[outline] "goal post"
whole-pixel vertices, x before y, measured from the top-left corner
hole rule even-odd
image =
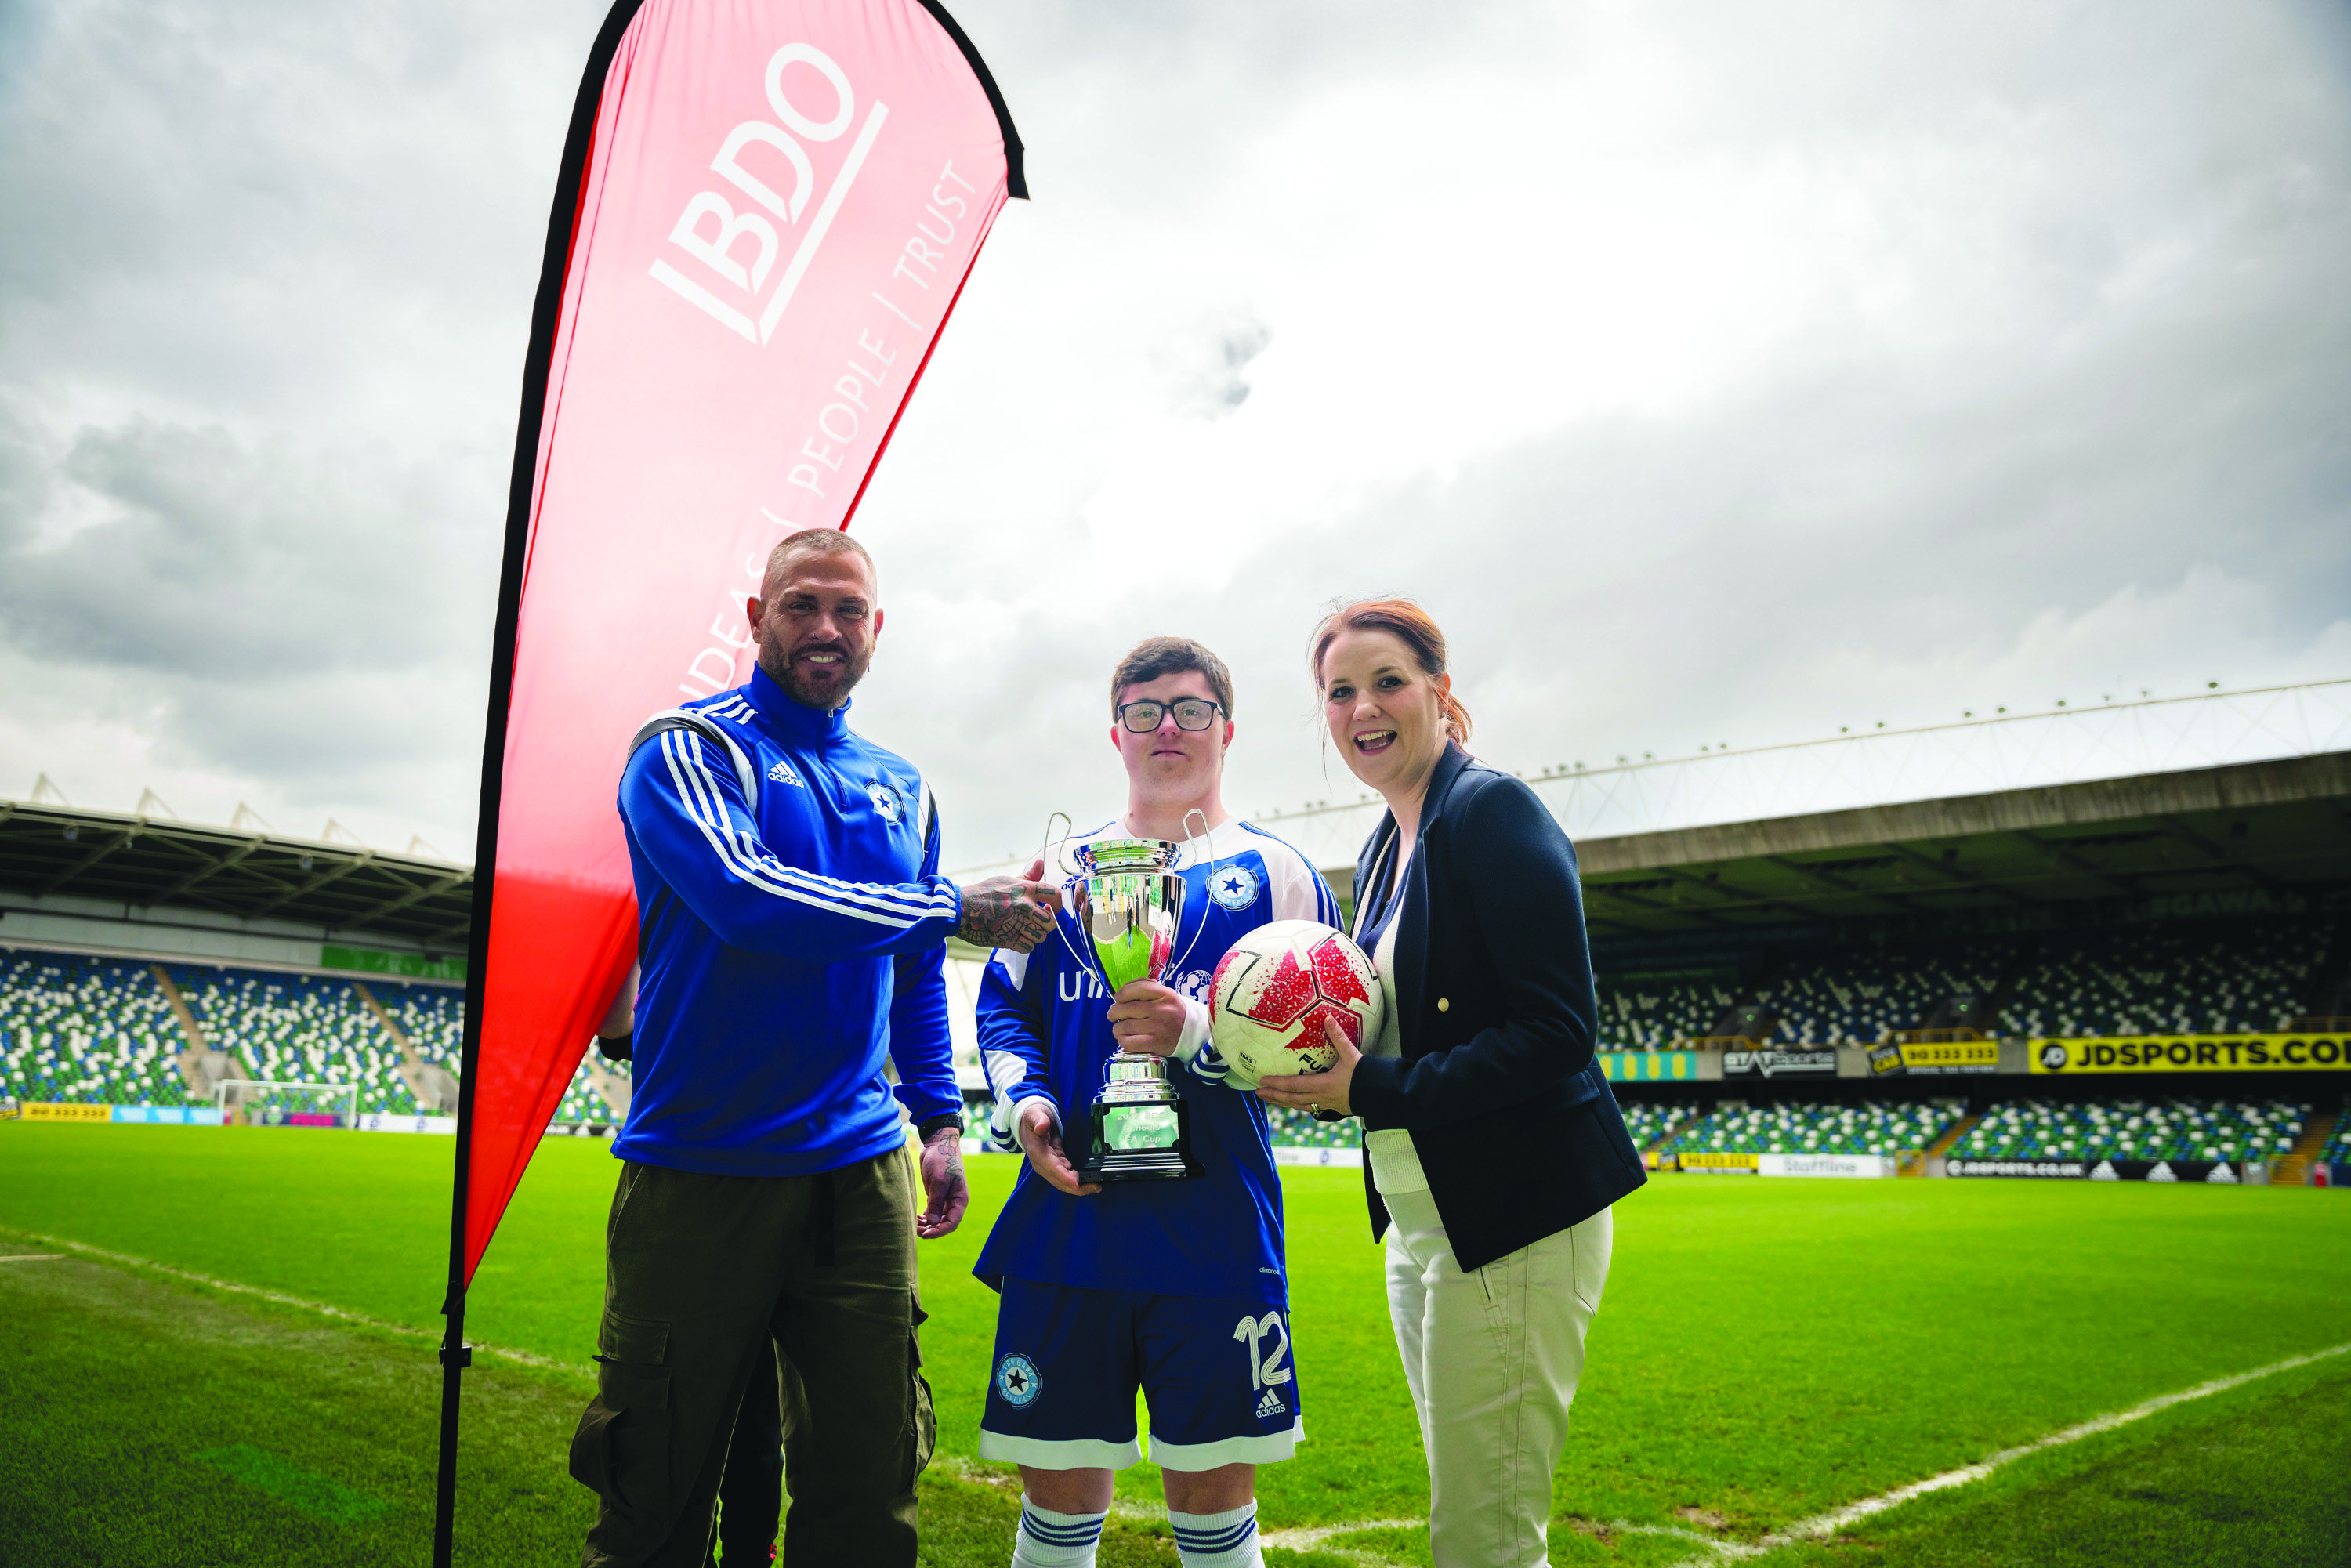
[[[358,1127],[359,1083],[317,1082],[230,1079],[217,1082],[214,1094],[225,1124],[235,1114],[247,1124],[270,1125]]]

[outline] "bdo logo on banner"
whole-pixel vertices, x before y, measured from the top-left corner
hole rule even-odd
[[[652,277],[750,342],[764,347],[776,329],[871,152],[890,110],[878,100],[872,105],[780,274],[775,268],[783,247],[778,226],[799,227],[818,183],[816,162],[804,142],[827,149],[849,132],[858,105],[848,75],[829,55],[807,43],[791,43],[773,52],[763,73],[767,99],[776,122],[753,119],[734,126],[720,144],[709,168],[757,207],[738,207],[728,194],[706,188],[690,197],[667,239],[695,268],[691,275],[660,257],[650,265]],[[831,100],[824,119],[807,113],[789,94],[796,90],[805,99],[815,86],[812,71]],[[726,286],[725,295],[712,292],[713,282]]]

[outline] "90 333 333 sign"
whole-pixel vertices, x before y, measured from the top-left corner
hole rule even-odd
[[[1868,1054],[1872,1077],[1900,1075],[1931,1076],[1988,1074],[1998,1071],[2001,1050],[1996,1040],[1886,1044],[1873,1048]]]
[[[2219,1035],[2176,1035],[2034,1039],[2029,1046],[2030,1071],[2036,1075],[2237,1071],[2351,1071],[2351,1036],[2291,1032]]]
[[[22,1119],[27,1122],[110,1122],[114,1118],[110,1105],[72,1103],[27,1103],[23,1107]]]
[[[1676,1157],[1678,1170],[1688,1173],[1758,1175],[1761,1157],[1756,1154],[1710,1151],[1687,1151]]]

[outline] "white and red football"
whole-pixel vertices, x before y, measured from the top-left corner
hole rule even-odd
[[[1384,995],[1374,969],[1360,947],[1341,931],[1313,921],[1272,922],[1246,934],[1220,958],[1211,984],[1211,1039],[1237,1078],[1250,1083],[1263,1079],[1326,1071],[1337,1060],[1323,1030],[1323,1019],[1332,1018],[1359,1050],[1376,1039],[1384,1019]]]

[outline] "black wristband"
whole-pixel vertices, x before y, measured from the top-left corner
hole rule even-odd
[[[962,1117],[954,1113],[944,1113],[916,1123],[917,1136],[925,1144],[937,1132],[951,1128],[959,1129],[962,1125]]]
[[[616,1062],[631,1062],[632,1055],[632,1032],[615,1037],[598,1036],[596,1041],[598,1051],[607,1061]]]

